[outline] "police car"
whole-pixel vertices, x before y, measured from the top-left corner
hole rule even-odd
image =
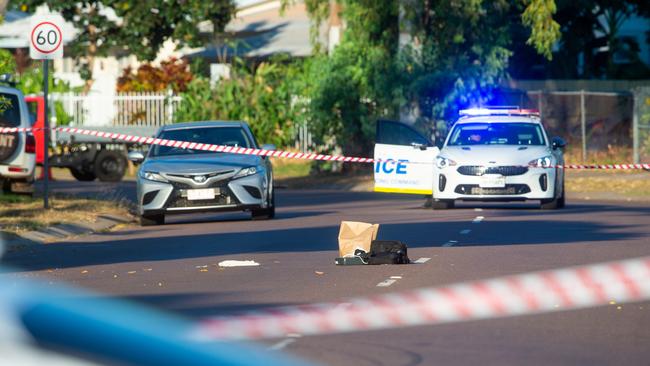
[[[36,144],[34,136],[30,133],[20,132],[13,133],[0,133],[0,186],[4,192],[33,193],[33,185],[36,160]],[[20,127],[25,128],[32,127],[25,99],[21,91],[13,87],[9,75],[0,75],[0,127]]]
[[[543,209],[563,208],[565,203],[564,171],[554,167],[565,164],[562,149],[566,144],[559,136],[550,140],[536,111],[507,107],[508,108],[470,109],[461,111],[461,117],[452,127],[440,150],[423,135],[411,127],[394,121],[382,121],[378,123],[377,143],[374,156],[382,162],[375,164],[375,190],[383,192],[413,193],[431,195],[433,209],[452,209],[456,200],[475,201],[512,201],[539,200]]]

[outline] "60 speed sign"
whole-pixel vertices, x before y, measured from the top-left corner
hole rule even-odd
[[[61,18],[52,16],[42,16],[36,17],[32,23],[30,38],[30,57],[33,59],[57,59],[63,57],[63,34],[61,30],[63,22]]]

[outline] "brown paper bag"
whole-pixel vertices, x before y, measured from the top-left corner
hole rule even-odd
[[[371,242],[376,239],[379,227],[379,224],[372,224],[360,222],[342,221],[338,238],[339,244],[339,253],[340,257],[344,257],[347,255],[354,255],[354,251],[357,249],[363,249],[367,254],[370,250]]]

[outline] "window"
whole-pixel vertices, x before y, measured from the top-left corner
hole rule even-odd
[[[253,146],[246,133],[241,127],[205,127],[203,128],[193,128],[164,131],[158,138],[171,140],[193,142],[198,143],[220,145],[249,148]],[[214,153],[206,151],[186,149],[156,145],[150,151],[150,156],[154,157],[158,156],[179,155],[202,153]]]
[[[430,146],[432,145],[430,141],[420,133],[411,127],[399,122],[382,120],[377,122],[378,123],[377,136],[376,140],[377,143],[394,145],[406,145],[417,144],[426,146]]]
[[[16,95],[12,94],[0,93],[0,126],[7,127],[19,127],[21,122],[20,115],[20,107],[18,99]]]
[[[516,145],[541,146],[546,144],[540,124],[528,123],[467,123],[465,124],[457,124],[452,131],[448,144],[450,146],[489,145]]]

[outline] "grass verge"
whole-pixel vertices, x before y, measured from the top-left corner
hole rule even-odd
[[[91,223],[96,221],[99,215],[108,214],[124,217],[130,217],[128,202],[122,202],[54,196],[50,198],[50,209],[44,210],[42,198],[33,198],[28,196],[12,195],[0,195],[0,231],[17,234],[59,224]]]
[[[281,180],[286,179],[306,177],[309,176],[311,169],[313,161],[308,160],[292,159],[286,159],[276,158],[271,160],[272,162],[274,177]]]
[[[650,173],[642,171],[568,171],[566,174],[565,184],[568,193],[579,194],[594,194],[611,198],[626,198],[646,200],[650,200]]]
[[[566,175],[566,188],[570,197],[581,198],[589,197],[612,200],[635,200],[650,201],[650,173],[643,171],[621,171],[591,170],[585,171],[567,170]],[[291,189],[342,189],[358,191],[373,191],[373,181],[372,172],[364,171],[351,174],[331,173],[327,174],[309,175],[312,162],[286,159],[274,159],[274,170],[278,185]],[[615,157],[611,157],[611,161],[620,161]]]

